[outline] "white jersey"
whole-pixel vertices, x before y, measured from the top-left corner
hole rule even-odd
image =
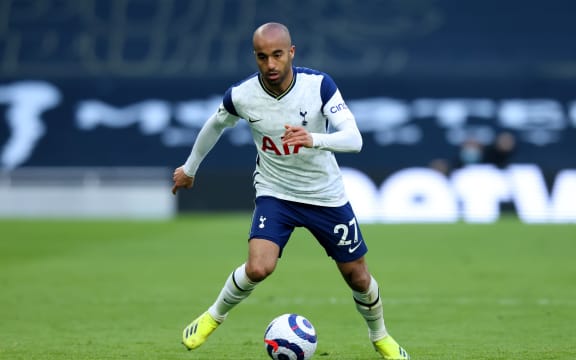
[[[348,202],[341,174],[333,152],[358,152],[362,145],[362,140],[353,115],[347,107],[335,83],[327,74],[310,69],[293,67],[294,78],[286,91],[279,96],[268,91],[257,74],[235,85],[228,89],[218,110],[206,123],[200,132],[190,155],[184,166],[184,172],[190,176],[195,175],[201,161],[216,142],[224,129],[235,125],[239,119],[244,119],[250,127],[258,153],[254,175],[254,184],[257,196],[272,196],[280,199],[322,206],[342,206]],[[313,137],[313,148],[283,145],[281,140],[286,124],[294,126],[304,126]],[[334,130],[328,134],[329,128]]]

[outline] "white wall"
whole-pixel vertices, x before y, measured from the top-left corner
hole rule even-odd
[[[176,197],[171,194],[170,179],[165,172],[151,169],[52,169],[25,169],[0,177],[0,217],[9,218],[117,218],[140,219],[163,219],[173,217],[176,213]]]

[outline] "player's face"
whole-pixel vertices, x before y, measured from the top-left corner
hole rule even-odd
[[[258,67],[263,80],[269,89],[282,92],[288,87],[292,80],[292,61],[294,56],[295,46],[286,44],[281,41],[277,41],[262,39],[255,42],[255,56]]]

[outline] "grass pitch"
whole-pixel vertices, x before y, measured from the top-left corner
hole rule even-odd
[[[305,230],[295,231],[274,274],[257,288],[249,299],[233,310],[228,319],[199,350],[188,353],[180,343],[182,328],[211,304],[229,273],[244,260],[247,252],[246,239],[251,214],[194,215],[165,222],[85,221],[0,221],[0,359],[12,360],[53,359],[267,359],[262,340],[267,323],[282,312],[297,312],[308,317],[318,330],[319,343],[314,359],[378,359],[368,340],[365,325],[354,307],[351,295],[332,262]],[[371,270],[380,283],[388,329],[416,360],[479,359],[575,359],[576,288],[575,281],[576,225],[524,225],[511,218],[491,225],[362,225],[370,251],[366,257]]]

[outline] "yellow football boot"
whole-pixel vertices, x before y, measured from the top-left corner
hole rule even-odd
[[[220,324],[215,320],[212,317],[207,311],[197,318],[183,330],[183,338],[182,343],[190,350],[196,349],[200,346],[206,341],[208,337]]]
[[[384,359],[389,360],[409,360],[410,358],[409,354],[389,335],[379,340],[374,342],[373,341],[374,348]]]

